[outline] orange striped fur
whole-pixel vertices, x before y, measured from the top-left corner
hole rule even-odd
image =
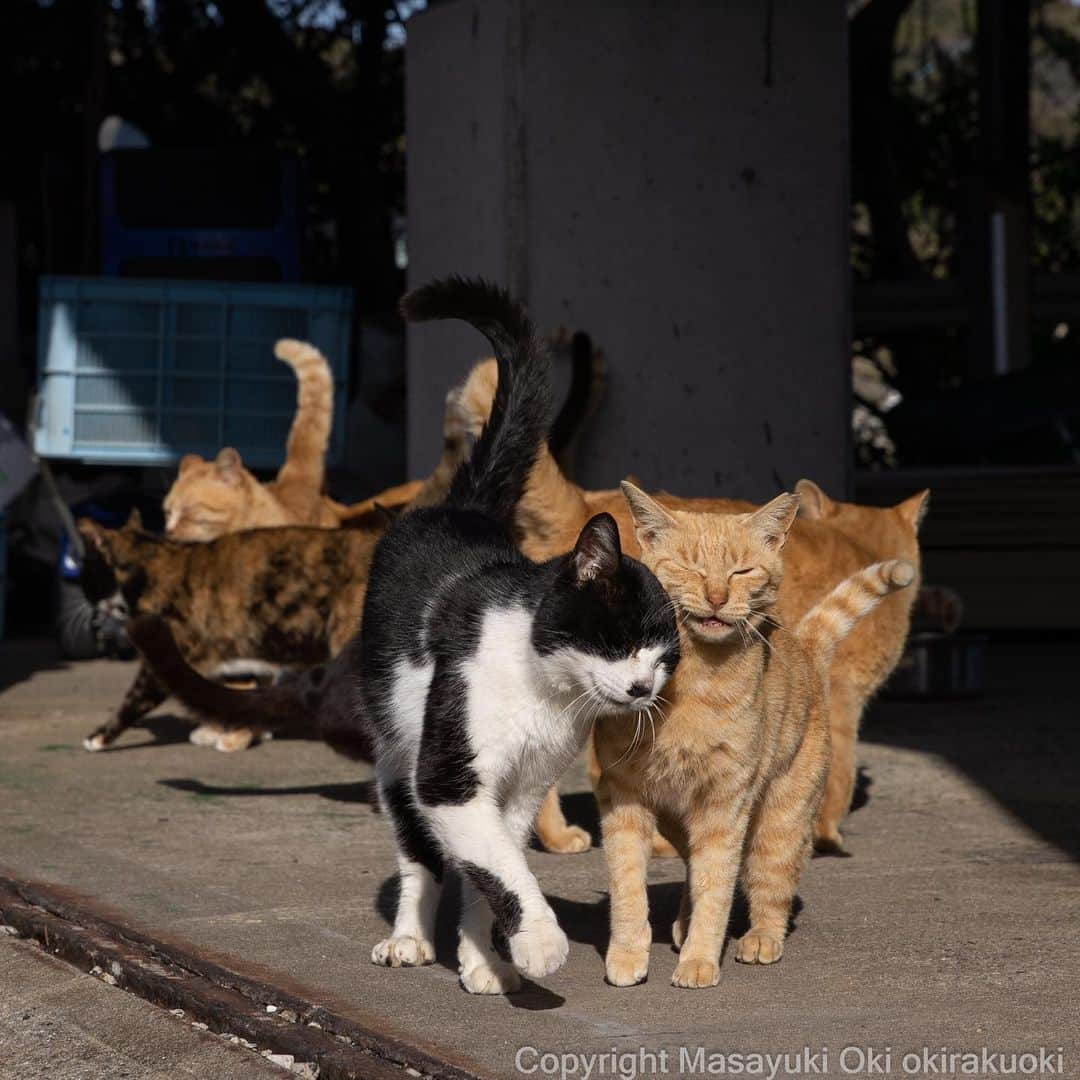
[[[240,530],[289,525],[307,525],[330,528],[359,521],[374,512],[376,504],[388,510],[439,502],[445,496],[449,482],[483,422],[472,423],[478,410],[489,410],[494,388],[486,363],[494,370],[494,360],[479,363],[464,387],[453,390],[448,397],[442,458],[427,481],[412,481],[395,486],[352,506],[341,505],[323,494],[326,454],[333,415],[334,382],[326,358],[311,344],[284,338],[275,344],[275,355],[293,369],[297,379],[297,410],[288,436],[286,460],[273,482],[263,484],[246,468],[236,450],[227,446],[210,462],[190,453],[181,460],[178,476],[164,500],[167,534],[174,539],[206,541]],[[488,394],[487,404],[476,400]]]
[[[781,957],[799,877],[810,850],[815,819],[823,796],[829,764],[828,674],[833,652],[853,626],[888,594],[914,581],[915,567],[899,561],[874,565],[845,580],[789,631],[773,615],[783,576],[783,550],[798,507],[798,495],[782,495],[759,510],[736,515],[669,510],[630,484],[623,484],[642,558],[666,588],[680,624],[682,660],[664,692],[669,702],[647,731],[628,737],[626,720],[603,718],[595,726],[594,745],[606,795],[601,801],[604,846],[610,875],[611,935],[606,961],[607,979],[616,986],[632,985],[646,978],[651,938],[646,894],[646,868],[656,827],[687,863],[687,878],[673,939],[681,954],[671,982],[680,987],[715,986],[736,881],[741,878],[750,906],[750,929],[734,946],[737,961],[770,964]]]
[[[918,531],[927,509],[929,491],[922,491],[893,507],[877,508],[832,500],[812,481],[803,479],[795,486],[801,506],[785,549],[785,575],[777,598],[776,615],[791,627],[840,582],[861,569],[883,559],[902,558],[914,566],[917,574],[913,587],[893,593],[861,622],[837,650],[830,672],[829,722],[833,751],[826,791],[815,833],[815,845],[823,851],[842,851],[843,843],[839,827],[850,806],[855,783],[858,730],[865,707],[899,662],[909,629],[911,608],[918,590],[919,549]],[[515,517],[522,550],[537,562],[570,551],[582,527],[594,513],[610,512],[618,523],[624,552],[635,557],[639,550],[627,504],[618,489],[590,491],[570,482],[546,447],[541,446]],[[548,851],[580,850],[578,841],[555,802],[550,799],[537,823],[537,836]],[[722,498],[688,498],[661,492],[655,498],[666,509],[740,514],[754,508],[752,503]],[[495,377],[475,385],[460,407],[476,410],[467,425],[478,431],[488,416],[496,382]],[[658,838],[656,854],[675,854],[668,845]]]

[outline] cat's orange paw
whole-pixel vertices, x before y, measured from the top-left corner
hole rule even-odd
[[[672,977],[672,985],[684,988],[703,988],[717,985],[720,977],[719,963],[713,959],[688,957],[680,960]]]
[[[653,857],[668,858],[678,857],[679,853],[677,849],[664,837],[658,831],[653,833],[651,844],[651,853]]]
[[[605,961],[606,980],[612,985],[623,987],[635,985],[644,981],[647,975],[649,959],[649,950],[616,945],[609,945]]]
[[[689,924],[689,920],[685,920],[681,918],[677,918],[672,925],[672,941],[676,950],[681,950],[687,935]]]
[[[814,846],[815,851],[821,854],[828,854],[839,855],[846,854],[842,835],[835,826],[827,826],[819,824],[815,829]]]
[[[539,834],[540,843],[546,851],[554,853],[579,853],[589,850],[592,845],[592,836],[584,829],[577,826],[569,826],[554,833],[547,832]]]
[[[783,939],[769,932],[750,929],[735,945],[735,958],[739,963],[770,965],[780,960],[783,953]]]

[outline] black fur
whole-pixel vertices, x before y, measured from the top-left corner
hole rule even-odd
[[[636,645],[667,644],[664,657],[671,672],[679,660],[678,637],[671,632],[673,621],[669,600],[652,573],[636,560],[622,554],[617,526],[610,514],[602,513],[593,517],[582,531],[573,553],[556,562],[558,582],[564,587],[549,594],[537,610],[532,641],[539,654],[551,653],[571,639],[577,649],[610,659],[624,656]],[[647,611],[646,626],[641,626],[640,611]]]
[[[511,890],[507,889],[499,879],[485,869],[469,862],[463,862],[460,867],[475,887],[487,901],[492,910],[495,920],[493,942],[501,953],[505,947],[505,940],[511,938],[520,928],[522,917],[522,907],[518,896]]]
[[[479,779],[472,765],[474,754],[465,724],[466,685],[459,671],[449,665],[444,665],[434,673],[429,692],[415,777],[417,795],[421,802],[430,806],[463,804],[474,798],[479,786]]]
[[[468,322],[490,339],[498,363],[498,383],[490,419],[468,459],[457,469],[447,500],[447,506],[479,509],[497,522],[509,523],[540,445],[546,433],[551,392],[547,361],[523,307],[514,303],[504,291],[482,281],[454,277],[419,288],[403,297],[400,310],[411,321],[457,318]]]
[[[323,738],[335,751],[353,760],[373,761],[375,755],[372,732],[363,715],[351,673],[357,664],[353,642],[335,660],[298,672],[286,672],[274,686],[253,690],[233,690],[202,676],[189,665],[178,648],[167,621],[158,616],[142,616],[128,622],[128,634],[157,678],[185,705],[228,730],[251,727],[264,731],[288,732]]]
[[[418,862],[430,871],[437,881],[441,881],[443,873],[443,861],[436,843],[417,812],[407,783],[403,781],[389,786],[383,792],[383,805],[393,822],[398,843],[402,851],[411,861]]]
[[[571,340],[571,381],[567,396],[553,422],[548,440],[548,444],[552,454],[558,457],[566,450],[589,410],[596,375],[592,342],[588,334],[582,331],[576,331]]]
[[[454,279],[429,285],[406,297],[401,308],[408,318],[458,317],[467,320],[488,336],[499,364],[499,383],[490,419],[469,461],[457,471],[446,505],[419,509],[399,519],[383,536],[374,555],[366,597],[360,646],[361,692],[381,743],[399,738],[391,721],[393,677],[403,658],[417,666],[435,662],[415,774],[417,797],[423,807],[467,803],[479,787],[467,728],[463,665],[475,651],[483,615],[494,605],[517,605],[534,611],[534,644],[543,651],[569,646],[603,655],[627,654],[628,646],[664,641],[677,656],[677,633],[666,595],[650,571],[620,553],[617,527],[609,515],[600,515],[585,526],[576,551],[537,567],[518,552],[509,532],[513,511],[544,434],[548,394],[546,365],[533,340],[532,327],[522,310],[493,286]],[[642,611],[650,623],[643,636]]]
[[[470,322],[488,336],[499,364],[499,386],[489,421],[469,461],[458,470],[446,505],[419,509],[398,519],[379,542],[371,567],[359,649],[362,696],[381,740],[397,738],[390,721],[392,674],[403,657],[415,665],[435,662],[417,767],[417,795],[422,805],[463,804],[474,796],[477,784],[465,721],[465,691],[461,665],[475,652],[481,621],[493,604],[517,604],[534,610],[534,644],[543,651],[565,645],[613,656],[629,645],[665,641],[677,655],[677,633],[667,597],[653,575],[639,563],[621,555],[617,527],[609,515],[598,515],[583,529],[576,551],[537,567],[518,552],[509,532],[513,510],[544,434],[547,403],[547,371],[523,311],[502,292],[487,284],[452,279],[427,286],[406,297],[401,308],[409,318],[458,317]],[[641,611],[648,611],[650,623],[643,634]]]

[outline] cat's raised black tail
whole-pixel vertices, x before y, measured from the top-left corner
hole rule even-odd
[[[454,475],[446,505],[480,510],[508,525],[547,431],[549,419],[550,385],[547,358],[524,308],[500,288],[482,280],[452,277],[430,283],[407,294],[401,301],[401,312],[410,322],[458,318],[477,328],[490,342],[498,362],[498,383],[490,418],[471,454]]]
[[[228,730],[247,728],[321,738],[340,754],[355,760],[374,760],[373,737],[357,701],[347,648],[333,661],[301,671],[285,673],[277,684],[262,689],[244,690],[230,688],[205,677],[190,666],[177,645],[168,623],[158,615],[136,617],[127,624],[128,635],[156,676],[177,699],[200,716]]]

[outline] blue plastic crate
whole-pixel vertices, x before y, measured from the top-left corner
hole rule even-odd
[[[291,369],[273,356],[274,341],[285,336],[312,342],[328,358],[335,377],[335,415],[328,456],[330,464],[339,461],[343,450],[352,307],[352,290],[340,287],[64,277],[44,277],[41,283],[39,309],[39,410],[34,435],[35,450],[42,456],[139,465],[168,465],[190,452],[212,457],[222,446],[234,446],[248,465],[272,468],[282,464],[288,430],[295,412],[296,382]]]

